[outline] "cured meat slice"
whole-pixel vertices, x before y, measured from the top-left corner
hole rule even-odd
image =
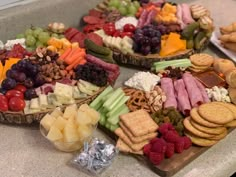
[[[84,16],[83,19],[84,22],[88,24],[104,24],[105,22],[105,20],[94,16]]]
[[[202,96],[204,103],[210,102],[210,100],[208,96],[205,88],[202,84],[202,82],[201,84],[199,80],[198,82],[198,80],[194,78],[197,85],[202,95]]]
[[[92,16],[100,18],[102,16],[102,12],[94,9],[90,9],[92,10],[89,10],[89,15]]]
[[[193,19],[192,17],[190,8],[188,4],[183,3],[181,6],[182,8],[182,19],[185,24],[189,24],[195,21]]]
[[[84,48],[85,47],[84,42],[85,38],[86,40],[86,35],[83,33],[79,31],[70,41],[71,42],[78,42],[80,47]]]
[[[152,21],[152,20],[156,15],[157,11],[156,10],[153,10],[149,11],[149,12],[147,16],[143,26],[149,25]]]
[[[177,108],[177,100],[176,100],[174,88],[172,79],[170,78],[162,78],[161,81],[161,87],[164,92],[165,92],[166,96],[166,100],[164,104],[164,108],[172,107]]]
[[[91,40],[96,44],[100,46],[103,46],[103,41],[102,36],[101,38],[98,34],[91,32],[93,33],[88,33],[87,36],[87,38]]]
[[[180,111],[185,115],[189,115],[191,108],[191,107],[189,99],[188,93],[185,87],[185,83],[184,83],[183,79],[179,79],[179,80],[174,81],[174,85],[176,93],[176,95],[178,102],[178,107],[179,111]]]
[[[189,73],[184,73],[182,78],[183,78],[186,88],[187,91],[189,96],[190,102],[192,107],[197,107],[201,104],[204,103],[203,99],[202,94],[195,81],[195,78]]]
[[[142,28],[143,27],[149,13],[148,12],[145,8],[143,11],[144,12],[142,12],[140,17],[138,21],[137,28]]]
[[[68,28],[65,32],[64,34],[67,39],[70,40],[79,32],[76,28]]]

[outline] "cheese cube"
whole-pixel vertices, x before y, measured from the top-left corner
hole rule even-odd
[[[54,141],[59,140],[63,138],[63,134],[62,133],[57,127],[53,126],[52,126],[49,131],[47,135],[47,139],[51,140],[49,141]]]
[[[60,116],[55,120],[55,121],[52,126],[55,127],[56,127],[60,130],[63,130],[67,122],[67,120]]]
[[[65,111],[64,112],[63,116],[65,119],[69,119],[71,117],[75,118],[74,117],[76,116],[77,112],[77,105],[76,104],[72,104],[72,105],[66,107]]]
[[[40,123],[45,129],[45,130],[49,131],[54,122],[55,122],[56,118],[55,118],[49,114],[46,114],[40,122]]]
[[[68,121],[65,127],[63,133],[64,131],[64,142],[74,142],[79,140],[79,134],[78,134],[76,125],[69,121]]]

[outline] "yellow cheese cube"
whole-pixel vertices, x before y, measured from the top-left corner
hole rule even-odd
[[[40,122],[40,123],[45,129],[45,130],[49,131],[54,122],[55,122],[56,118],[55,118],[49,114],[46,114]]]

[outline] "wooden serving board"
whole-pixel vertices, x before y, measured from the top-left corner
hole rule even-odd
[[[187,165],[188,164],[198,157],[203,153],[209,149],[211,147],[200,147],[193,145],[195,146],[192,146],[188,149],[179,154],[175,153],[170,159],[165,158],[161,163],[160,165],[156,166],[151,163],[145,156],[137,155],[132,155],[136,158],[142,163],[150,168],[154,172],[162,177],[168,177],[172,176]],[[112,139],[115,141],[119,138],[115,135],[115,134],[104,127],[100,125],[98,125],[98,128],[101,130]],[[232,128],[228,130],[228,134],[234,129]]]

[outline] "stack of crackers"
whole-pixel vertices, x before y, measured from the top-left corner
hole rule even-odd
[[[119,149],[120,151],[130,153],[138,154],[142,155],[143,153],[142,149],[145,145],[149,143],[150,140],[154,138],[158,135],[157,133],[158,125],[157,125],[146,111],[142,109],[136,111],[121,115],[120,118],[120,123],[119,121],[120,128],[115,129],[115,133],[119,138],[116,145]]]
[[[211,56],[207,54],[202,53],[200,54],[195,54],[191,56],[190,57],[191,63],[192,63],[191,67],[189,67],[190,70],[194,72],[201,72],[205,71],[211,67],[214,62],[214,60],[213,56]]]
[[[185,134],[191,139],[194,144],[201,146],[211,146],[215,144],[226,136],[228,132],[227,129],[229,127],[236,127],[236,106],[232,104],[228,103],[218,102],[212,102],[210,103],[202,104],[199,108],[195,108],[191,110],[190,115],[190,117],[185,118],[184,123],[185,131],[186,129]]]

